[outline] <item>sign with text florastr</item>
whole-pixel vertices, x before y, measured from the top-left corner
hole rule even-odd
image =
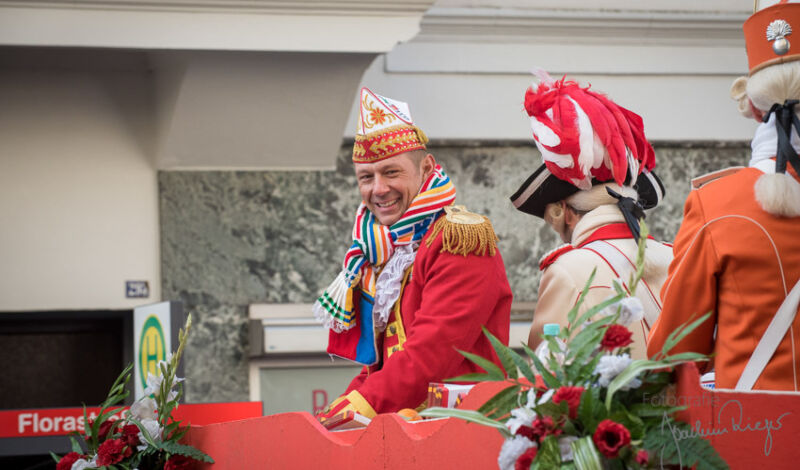
[[[155,304],[147,305],[135,308],[133,322],[134,342],[134,367],[135,399],[141,398],[147,385],[146,380],[149,373],[157,375],[159,361],[166,360],[167,355],[177,346],[177,342],[173,341],[173,322],[180,319],[172,317],[182,317],[179,312],[175,312],[175,306],[173,302],[163,302]]]

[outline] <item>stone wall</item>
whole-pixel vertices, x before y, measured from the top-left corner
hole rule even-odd
[[[338,156],[336,171],[161,172],[159,176],[163,299],[182,300],[196,323],[186,354],[187,398],[191,403],[248,399],[247,346],[247,306],[253,303],[311,303],[338,271],[344,252],[350,243],[351,219],[360,200],[350,160],[350,146],[344,145]],[[532,144],[462,144],[430,148],[458,188],[457,202],[490,217],[500,240],[500,246],[516,301],[535,301],[538,282],[538,258],[561,241],[542,221],[515,210],[508,198],[542,160]],[[679,227],[690,178],[723,167],[746,164],[750,148],[744,143],[713,143],[675,144],[656,144],[657,172],[668,188],[664,204],[649,212],[647,221],[656,239],[672,240]]]

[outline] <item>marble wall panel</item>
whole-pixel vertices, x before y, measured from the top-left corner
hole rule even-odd
[[[350,147],[345,145],[338,155],[336,171],[163,172],[159,173],[163,294],[165,299],[181,299],[197,325],[187,349],[187,399],[192,402],[247,400],[247,306],[252,303],[311,303],[338,271],[344,252],[348,246],[353,214],[360,200],[349,159]],[[516,301],[535,301],[538,282],[538,257],[561,242],[542,221],[514,210],[508,198],[542,160],[531,143],[500,145],[467,144],[432,147],[432,152],[450,175],[458,191],[457,202],[492,218]],[[749,149],[744,143],[657,144],[658,173],[667,185],[666,201],[647,216],[651,231],[658,238],[671,241],[679,227],[690,178],[723,167],[746,164]]]

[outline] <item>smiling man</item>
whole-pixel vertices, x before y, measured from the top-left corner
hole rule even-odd
[[[467,351],[497,361],[490,343],[480,328],[484,326],[504,343],[508,342],[510,309],[512,296],[501,257],[496,248],[496,237],[488,218],[468,212],[461,206],[453,206],[456,188],[426,148],[427,137],[412,121],[407,104],[380,96],[363,87],[361,94],[359,123],[354,145],[353,160],[362,203],[357,210],[353,231],[353,243],[345,255],[343,269],[314,305],[315,316],[330,330],[328,352],[364,365],[362,372],[355,377],[345,392],[317,417],[325,425],[337,421],[331,419],[350,410],[371,418],[379,413],[419,407],[425,401],[429,383],[480,370],[456,351]]]

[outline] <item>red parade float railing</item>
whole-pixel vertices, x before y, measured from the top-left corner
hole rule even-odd
[[[338,432],[329,432],[307,412],[297,412],[202,426],[193,426],[187,437],[188,442],[215,458],[215,464],[203,466],[215,470],[250,468],[343,469],[352,470],[365,469],[496,468],[498,455],[503,439],[497,430],[452,418],[408,422],[395,413],[379,415],[365,428]],[[676,393],[651,398],[667,405],[688,405],[678,418],[691,425],[693,431],[707,438],[733,469],[749,469],[761,466],[774,469],[800,469],[800,446],[796,443],[800,425],[800,393],[774,392],[742,392],[703,389],[699,384],[699,374],[694,364],[687,364],[677,368]],[[503,382],[479,383],[466,397],[460,407],[466,409],[476,409],[505,386]],[[674,431],[673,437],[677,442],[686,437]]]

